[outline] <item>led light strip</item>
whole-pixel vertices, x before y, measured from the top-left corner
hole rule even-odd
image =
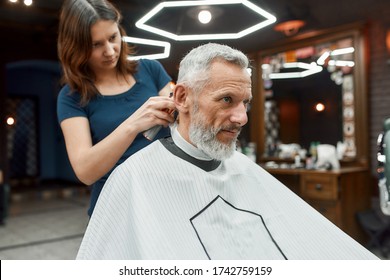
[[[336,56],[344,54],[352,53],[354,52],[354,48],[352,47],[348,47],[346,48],[338,49],[331,51],[327,51],[325,52],[318,58],[317,63],[319,65],[324,65],[326,60],[329,56]],[[343,66],[347,66],[352,67],[356,64],[352,61],[351,61],[331,60],[327,63],[330,65]]]
[[[169,57],[170,53],[171,44],[169,42],[140,38],[125,36],[121,39],[127,43],[132,43],[148,45],[162,47],[164,47],[164,52],[157,54],[140,55],[136,56],[128,56],[128,58],[126,59],[133,60],[137,60],[143,58],[156,59],[160,59]]]
[[[276,22],[276,17],[261,8],[246,0],[226,0],[222,1],[218,0],[202,0],[200,1],[171,1],[163,2],[159,4],[139,20],[136,23],[136,27],[160,35],[177,41],[198,40],[207,40],[230,39],[235,39],[240,38]],[[149,20],[164,8],[175,7],[218,5],[230,5],[233,4],[241,4],[245,6],[266,18],[266,20],[237,33],[228,33],[206,34],[179,35],[145,24]]]
[[[306,63],[298,62],[295,62],[291,63],[285,63],[283,64],[283,68],[296,68],[307,69],[305,70],[300,72],[280,73],[272,73],[267,76],[271,79],[278,79],[297,78],[301,78],[321,72],[323,68],[315,63],[314,62],[310,64]],[[264,70],[266,67],[266,65],[265,65],[261,67],[263,67]]]

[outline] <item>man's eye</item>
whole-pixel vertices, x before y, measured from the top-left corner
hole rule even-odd
[[[222,100],[227,103],[231,103],[232,102],[232,98],[230,97],[223,97]]]

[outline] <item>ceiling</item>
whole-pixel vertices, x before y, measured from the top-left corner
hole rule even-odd
[[[390,0],[328,0],[324,1],[308,0],[249,0],[277,17],[278,21],[286,17],[288,13],[307,22],[305,26],[300,30],[300,34],[311,31],[351,23],[368,19],[370,12],[385,7],[390,8]],[[27,7],[22,3],[11,3],[7,0],[2,0],[0,4],[0,29],[2,33],[2,41],[10,42],[18,36],[19,42],[23,39],[24,50],[39,48],[33,44],[44,43],[46,48],[52,48],[54,54],[59,11],[63,0],[33,0],[33,6]],[[135,27],[135,22],[162,1],[154,0],[111,0],[120,9],[124,17],[123,24],[129,36],[171,42],[171,54],[169,58],[161,60],[165,67],[172,72],[184,54],[194,47],[208,41],[175,41]],[[274,24],[239,39],[231,40],[215,40],[215,41],[233,46],[247,53],[253,52],[273,43],[285,39],[285,35],[274,30]],[[198,27],[184,10],[174,10],[159,19],[158,27],[173,31],[184,30],[195,32],[193,29]],[[252,15],[248,13],[248,9],[237,8],[222,13],[215,22],[220,24],[216,30],[236,30],[241,23],[245,26],[254,20]],[[34,40],[38,37],[44,37],[40,41]],[[26,32],[33,36],[25,36]],[[139,49],[140,52],[145,51],[147,49]],[[190,25],[185,23],[191,21]]]

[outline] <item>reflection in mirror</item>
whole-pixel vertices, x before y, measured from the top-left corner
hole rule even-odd
[[[354,109],[354,81],[355,51],[352,37],[341,39],[272,54],[262,57],[261,61],[262,75],[265,99],[264,122],[265,122],[264,157],[278,156],[279,146],[285,144],[299,144],[302,149],[309,150],[311,145],[320,143],[343,147],[342,156],[343,160],[356,157]]]

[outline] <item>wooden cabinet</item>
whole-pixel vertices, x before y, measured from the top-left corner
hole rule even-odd
[[[368,182],[368,169],[361,167],[346,167],[336,171],[325,171],[298,169],[266,169],[272,174],[305,200],[314,208],[353,238],[365,245],[366,237],[356,219],[356,212],[370,208],[370,203],[371,191]]]
[[[303,173],[301,176],[301,180],[300,189],[302,197],[307,199],[326,200],[337,200],[338,192],[338,176],[331,176],[328,174],[311,174]]]

